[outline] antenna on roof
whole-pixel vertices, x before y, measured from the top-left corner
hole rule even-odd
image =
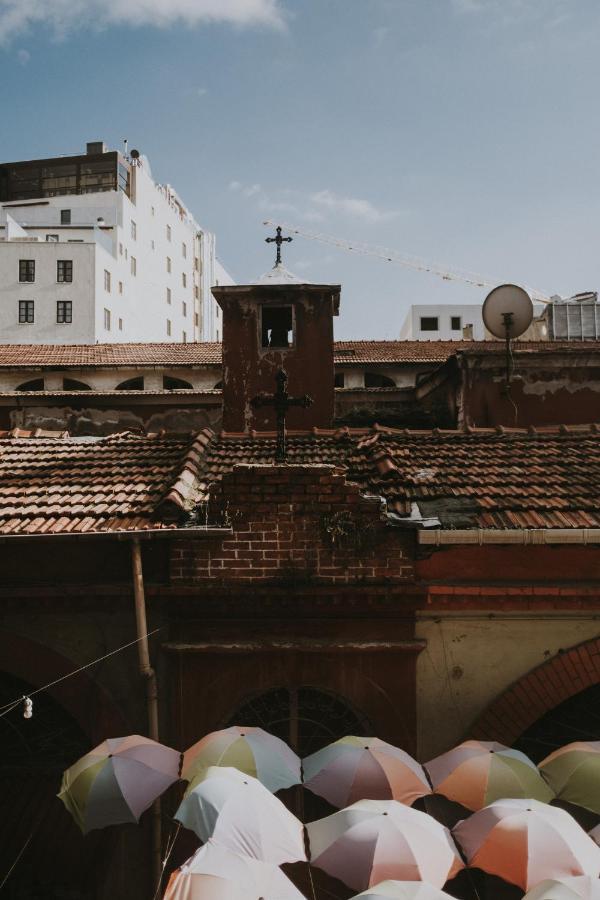
[[[123,139],[124,153],[124,157],[127,158],[128,156],[128,139]]]
[[[511,284],[504,284],[493,289],[487,296],[483,304],[482,315],[485,326],[494,336],[505,340],[506,350],[506,389],[509,390],[512,372],[512,364],[511,341],[524,333],[532,322],[533,316],[533,306],[529,294],[521,287]]]

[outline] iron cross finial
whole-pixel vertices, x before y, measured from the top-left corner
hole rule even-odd
[[[276,237],[267,237],[264,242],[271,243],[275,242],[277,246],[276,257],[276,266],[281,264],[281,244],[284,242],[290,242],[294,239],[291,237],[282,237],[282,230],[281,226],[276,226]]]
[[[273,395],[261,394],[255,397],[251,401],[252,406],[256,408],[267,406],[275,408],[277,427],[277,438],[275,462],[285,462],[287,453],[286,442],[286,414],[290,407],[299,407],[308,408],[314,401],[307,395],[298,398],[290,397],[287,391],[287,376],[282,368],[276,374],[277,389]]]

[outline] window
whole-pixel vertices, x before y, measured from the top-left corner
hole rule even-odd
[[[123,329],[123,320],[124,319],[120,318],[118,320],[118,327],[119,331],[122,331]]]
[[[68,239],[68,242],[73,243],[82,243],[84,242],[83,239]]]
[[[137,262],[136,258],[132,256],[130,259],[131,274],[134,276],[138,275],[137,274]]]
[[[57,234],[46,234],[46,242],[59,242],[59,235]]]
[[[57,260],[57,282],[62,283],[71,283],[73,279],[73,264],[72,260]]]
[[[166,259],[166,268],[168,273],[171,273],[171,259],[172,258],[168,257]]]
[[[110,331],[111,327],[111,313],[109,309],[105,308],[104,309],[104,326],[105,330]]]
[[[44,381],[43,377],[25,382],[16,387],[15,391],[43,391],[45,387]]]
[[[182,275],[182,284],[185,289],[187,286],[187,276],[185,272],[183,272]]]
[[[137,226],[135,221],[131,220],[131,236],[134,241],[137,240]]]
[[[139,376],[127,380],[122,382],[116,386],[116,390],[144,390],[144,380],[143,376]]]
[[[187,342],[187,335],[185,331],[183,331],[182,334],[182,342],[185,343]]]
[[[171,228],[168,224],[166,227],[166,233],[167,239],[170,243],[171,239]]]
[[[450,326],[452,331],[462,331],[462,320],[460,316],[451,316],[450,321]]]
[[[126,247],[125,246],[124,254],[126,260],[128,257],[128,251]]]
[[[272,347],[283,348],[293,346],[293,315],[291,306],[278,306],[280,307],[263,306],[261,309],[261,319],[262,347]]]
[[[124,282],[120,281],[118,283],[118,292],[121,296],[123,292],[123,283]]]
[[[420,317],[420,331],[439,331],[439,321],[437,316],[435,317]]]
[[[31,283],[35,281],[35,260],[25,259],[19,259],[19,281]]]
[[[194,267],[196,271],[200,271],[200,261],[198,257],[195,257],[194,262]]]
[[[68,391],[88,391],[92,389],[88,384],[75,379],[67,378],[63,378],[63,390]]]
[[[57,301],[57,323],[62,324],[72,324],[72,301]]]
[[[151,243],[151,249],[154,250],[155,250],[155,242],[152,238]]]
[[[216,332],[216,341],[218,342],[220,340],[220,336],[219,329],[217,329]]]
[[[167,304],[169,304],[170,305],[172,301],[172,297],[171,290],[172,289],[168,288],[166,290],[166,298]]]
[[[171,320],[167,319],[166,324],[166,332],[168,336],[171,336]]]
[[[185,317],[187,317],[187,304],[184,300],[182,303],[182,315]]]
[[[187,381],[173,376],[163,376],[163,390],[170,390],[193,389],[193,385]]]
[[[199,299],[200,295],[200,291],[198,286],[194,286],[194,295],[196,299]]]
[[[123,255],[123,246],[122,242],[119,242],[119,255]]]
[[[196,312],[194,315],[194,323],[196,327],[199,327],[199,314]]]
[[[155,209],[153,205],[151,208],[151,215],[154,216],[155,214]]]
[[[187,248],[185,243],[183,241],[182,246],[182,254],[183,258],[187,258]]]
[[[60,214],[60,221],[61,225],[71,225],[71,209],[61,209]]]
[[[19,301],[19,323],[24,324],[30,324],[34,322],[34,301],[30,300],[23,301]]]
[[[104,289],[108,292],[112,291],[111,290],[111,274],[108,270],[104,270]]]

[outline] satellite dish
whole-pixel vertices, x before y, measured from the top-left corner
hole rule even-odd
[[[132,159],[139,159],[140,155],[140,152],[136,149],[132,149],[130,155]]]
[[[530,297],[524,289],[516,285],[510,284],[504,284],[495,288],[489,293],[484,302],[482,313],[484,323],[488,331],[496,337],[508,340],[516,338],[523,334],[532,322],[533,316],[533,305]]]

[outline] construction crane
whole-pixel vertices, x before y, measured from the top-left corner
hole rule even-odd
[[[502,280],[492,280],[471,272],[460,270],[450,271],[440,265],[431,264],[416,257],[410,257],[395,250],[370,245],[359,242],[352,242],[337,238],[326,234],[306,231],[292,224],[271,220],[264,220],[263,225],[280,226],[291,233],[309,240],[317,241],[344,250],[394,263],[413,270],[430,274],[449,282],[454,281],[482,288],[492,288],[497,286]],[[528,292],[534,301],[546,303],[551,302],[549,296],[544,292],[527,287]]]

